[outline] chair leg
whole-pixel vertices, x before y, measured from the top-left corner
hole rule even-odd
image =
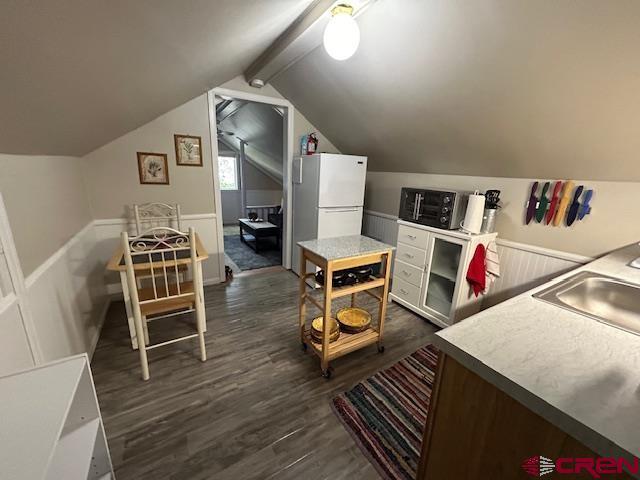
[[[201,358],[202,362],[206,361],[207,357],[206,354],[206,350],[204,334],[204,327],[206,320],[204,309],[201,303],[196,299],[196,318],[197,328]]]
[[[142,370],[142,377],[145,381],[150,378],[146,347],[146,345],[141,345],[140,339],[146,339],[145,334],[145,330],[143,327],[143,318],[139,315],[134,315],[134,320],[136,329],[136,333],[138,340],[138,348],[140,359],[141,366]]]

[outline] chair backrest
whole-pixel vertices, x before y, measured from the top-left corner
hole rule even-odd
[[[141,235],[144,230],[157,227],[169,227],[177,230],[182,231],[180,204],[171,205],[164,203],[157,203],[135,204],[133,206],[134,218],[136,226],[136,235]]]
[[[193,289],[186,291],[184,280],[179,273],[179,265],[190,264],[194,278],[197,271],[197,254],[194,228],[190,228],[188,234],[168,227],[155,227],[135,237],[129,237],[126,231],[122,232],[121,237],[127,274],[127,281],[134,305],[155,302],[194,294]],[[137,278],[145,278],[151,281],[152,295],[142,300],[138,299],[137,284]]]

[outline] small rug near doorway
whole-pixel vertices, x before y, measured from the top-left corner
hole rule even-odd
[[[258,253],[241,241],[237,232],[235,235],[224,235],[224,251],[237,265],[243,271],[274,266],[282,264],[281,253],[275,242],[270,239],[261,239],[261,245],[265,245],[264,250],[261,249]],[[244,236],[250,237],[248,234]]]
[[[332,402],[334,410],[359,447],[384,479],[415,479],[420,454],[424,427],[426,422],[427,412],[431,396],[439,351],[432,345],[428,345],[357,385],[352,389],[334,398]]]

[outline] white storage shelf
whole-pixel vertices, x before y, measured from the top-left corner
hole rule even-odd
[[[399,227],[396,263],[390,298],[442,327],[448,326],[479,311],[481,298],[475,297],[466,281],[466,271],[478,244],[486,246],[497,237],[497,233],[473,235],[458,231],[449,231],[398,220]]]
[[[83,354],[0,378],[0,403],[2,407],[0,415],[0,470],[3,480],[61,480],[114,479],[114,475],[87,357]]]

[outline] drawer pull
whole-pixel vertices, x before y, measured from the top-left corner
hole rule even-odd
[[[409,253],[404,253],[404,256],[408,258],[414,258],[414,255],[408,254]]]
[[[410,293],[402,288],[400,288],[400,292],[405,295],[407,295]]]
[[[415,235],[407,234],[406,236],[411,239],[414,240],[416,239],[416,236]]]
[[[405,270],[403,270],[402,273],[406,276],[408,277],[411,276],[411,273],[410,273]]]

